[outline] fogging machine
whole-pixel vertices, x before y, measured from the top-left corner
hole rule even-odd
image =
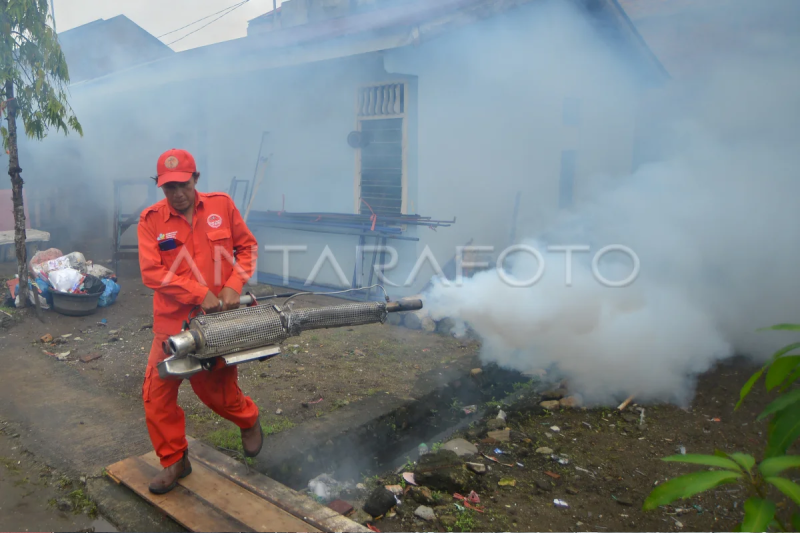
[[[233,310],[199,315],[185,323],[183,331],[168,338],[161,346],[168,357],[157,365],[161,379],[184,379],[202,371],[207,371],[223,366],[233,366],[253,361],[264,361],[281,353],[280,344],[287,339],[310,330],[346,327],[385,322],[388,313],[414,311],[422,308],[422,300],[414,299],[380,302],[361,302],[308,308],[292,309],[289,302],[295,295],[286,300],[283,305],[258,304],[259,298],[249,294],[241,297],[240,304],[248,306]]]

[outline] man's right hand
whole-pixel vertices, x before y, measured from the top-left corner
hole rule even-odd
[[[220,301],[217,297],[213,292],[209,290],[201,304],[201,308],[207,313],[221,311],[221,305]]]

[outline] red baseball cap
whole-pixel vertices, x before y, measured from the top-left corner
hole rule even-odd
[[[196,171],[196,164],[194,158],[188,151],[179,149],[172,149],[163,153],[159,158],[157,164],[157,186],[160,187],[167,183],[174,182],[187,182]]]

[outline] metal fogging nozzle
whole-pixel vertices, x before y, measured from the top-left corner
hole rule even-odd
[[[196,351],[200,345],[198,336],[199,334],[195,330],[187,330],[170,337],[164,342],[163,348],[165,353],[179,358],[190,354]]]

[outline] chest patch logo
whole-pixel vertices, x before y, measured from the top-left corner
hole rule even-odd
[[[173,239],[177,237],[177,231],[173,231],[175,232],[166,233],[162,233],[158,236],[157,240],[160,241],[168,239]]]
[[[222,217],[216,214],[210,214],[207,220],[209,226],[213,228],[219,228],[222,224]]]

